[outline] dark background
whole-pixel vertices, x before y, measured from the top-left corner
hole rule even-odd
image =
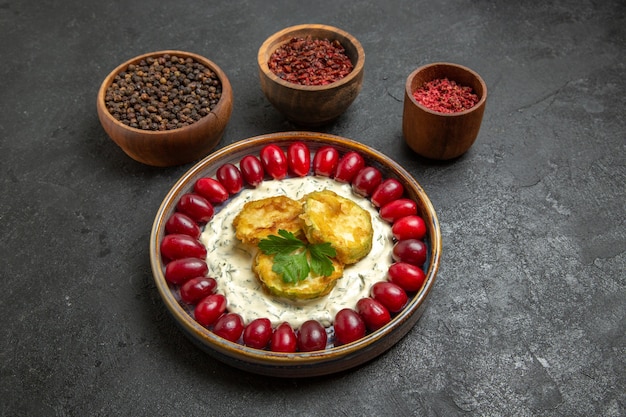
[[[506,2],[483,0],[407,1],[192,1],[0,0],[0,271],[3,289],[0,298],[0,416],[137,416],[260,415],[397,416],[622,416],[626,414],[626,230],[626,99],[626,4],[622,1],[536,1]],[[382,356],[354,370],[321,378],[298,380],[261,377],[225,366],[193,346],[169,317],[152,281],[148,252],[150,229],[161,200],[192,164],[168,169],[145,167],[126,156],[105,134],[96,117],[95,100],[100,83],[119,63],[141,53],[177,48],[206,56],[224,69],[234,88],[234,113],[219,147],[259,134],[297,129],[271,107],[259,88],[255,56],[263,40],[281,28],[304,22],[335,25],[358,37],[366,52],[363,92],[339,121],[320,130],[364,142],[397,160],[422,184],[436,208],[442,229],[444,259],[426,313],[406,337]],[[416,67],[437,60],[467,65],[483,76],[490,93],[479,138],[467,155],[450,163],[433,163],[417,157],[402,141],[401,122],[404,81]]]

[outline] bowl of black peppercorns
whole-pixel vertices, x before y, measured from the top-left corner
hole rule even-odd
[[[232,88],[227,76],[215,63],[197,54],[174,50],[168,50],[143,54],[126,61],[113,70],[104,80],[99,90],[97,100],[97,113],[104,130],[125,153],[136,161],[153,166],[163,167],[181,165],[201,159],[213,150],[222,137],[232,112]]]

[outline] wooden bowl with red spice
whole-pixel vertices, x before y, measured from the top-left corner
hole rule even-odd
[[[406,79],[402,126],[405,141],[416,153],[427,158],[437,160],[448,160],[459,157],[469,150],[475,141],[479,132],[487,99],[487,88],[485,82],[475,71],[458,64],[440,62],[422,66],[411,73]]]
[[[166,50],[143,54],[130,59],[116,67],[103,81],[97,95],[97,114],[106,133],[127,155],[139,162],[152,166],[163,167],[180,165],[198,160],[206,156],[220,141],[232,113],[232,88],[227,76],[216,64],[204,57],[193,53],[175,50]]]
[[[261,46],[258,53],[258,63],[261,88],[270,103],[289,120],[298,125],[305,126],[318,126],[330,123],[339,117],[351,105],[358,95],[362,86],[365,56],[363,48],[357,39],[343,30],[330,26],[319,24],[304,24],[283,29],[269,37]]]

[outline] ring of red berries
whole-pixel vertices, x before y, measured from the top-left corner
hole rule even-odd
[[[318,351],[353,342],[387,325],[393,317],[403,310],[412,296],[422,288],[425,278],[424,266],[428,257],[427,228],[415,201],[405,196],[404,186],[396,178],[384,178],[381,170],[367,163],[358,152],[349,151],[342,154],[334,147],[326,144],[313,153],[303,141],[292,142],[286,149],[274,144],[265,145],[258,155],[245,155],[238,164],[226,163],[217,168],[215,177],[201,177],[194,183],[193,190],[182,195],[176,204],[175,210],[165,222],[165,235],[160,245],[164,276],[171,289],[177,293],[180,305],[201,325],[224,339],[253,348],[282,352],[303,352]],[[203,226],[212,218],[217,207],[226,204],[230,197],[237,194],[245,187],[255,187],[265,180],[281,180],[288,177],[303,177],[308,175],[318,175],[332,178],[336,181],[350,184],[354,193],[367,198],[378,208],[380,217],[391,225],[394,243],[391,255],[394,261],[389,268],[387,277],[371,286],[369,297],[361,298],[353,308],[344,308],[337,313],[331,326],[326,328],[314,320],[308,320],[295,330],[287,321],[273,327],[268,318],[259,317],[246,324],[238,313],[228,312],[228,301],[225,296],[216,292],[220,279],[213,278],[206,263],[207,250],[200,241]]]

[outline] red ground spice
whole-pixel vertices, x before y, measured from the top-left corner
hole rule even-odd
[[[293,83],[304,85],[326,85],[341,79],[348,75],[353,70],[353,64],[345,53],[345,50],[338,40],[330,41],[326,39],[313,39],[309,36],[305,38],[293,38],[288,42],[277,49],[270,57],[268,63],[269,69],[280,78]]]
[[[471,87],[458,85],[455,81],[444,78],[442,79],[436,79],[425,83],[412,94],[415,100],[431,110],[443,113],[453,113],[463,111],[471,108],[478,103],[479,97],[473,92]]]

